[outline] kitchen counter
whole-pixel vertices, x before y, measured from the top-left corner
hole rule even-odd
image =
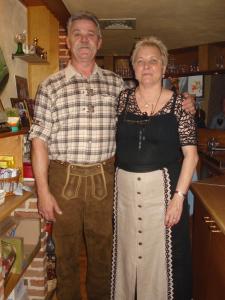
[[[216,176],[199,181],[192,184],[191,188],[195,196],[195,206],[193,218],[192,247],[193,267],[193,298],[196,300],[209,300],[224,299],[225,281],[225,175]]]
[[[206,209],[215,221],[221,231],[225,234],[225,175],[220,175],[222,176],[217,176],[192,183],[191,185],[191,189],[198,199],[197,201],[201,201],[205,207]]]
[[[207,160],[212,163],[216,165],[219,168],[225,172],[225,150],[221,151],[212,151],[212,152],[205,150],[201,150],[201,147],[199,150],[199,155],[202,156],[203,159]]]

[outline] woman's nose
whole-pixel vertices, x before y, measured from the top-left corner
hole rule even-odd
[[[147,69],[151,66],[149,65],[151,65],[149,61],[145,61],[144,64],[144,68]]]

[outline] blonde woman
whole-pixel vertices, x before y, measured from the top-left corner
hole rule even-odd
[[[162,80],[167,64],[167,50],[164,44],[158,39],[153,36],[142,40],[137,43],[132,55],[132,63],[136,78],[139,84],[136,88],[125,90],[120,94],[118,108],[117,145],[117,160],[116,189],[114,211],[115,230],[114,235],[113,262],[111,299],[122,300],[168,300],[172,299],[181,300],[191,300],[191,268],[190,247],[188,229],[188,213],[186,196],[198,158],[196,146],[196,131],[194,117],[182,108],[183,97],[172,92],[162,87]]]

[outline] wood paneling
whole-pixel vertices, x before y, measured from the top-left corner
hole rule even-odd
[[[28,7],[28,31],[29,43],[30,45],[35,37],[39,38],[38,39],[38,43],[47,53],[47,59],[50,64],[44,65],[43,64],[37,65],[29,64],[28,70],[29,82],[29,93],[33,99],[37,90],[38,85],[51,74],[56,72],[59,68],[59,44],[58,39],[59,27],[59,23],[58,21],[47,8],[43,5],[44,6],[32,6]]]
[[[204,148],[207,149],[207,144],[210,138],[215,138],[216,142],[219,142],[219,146],[222,147],[224,147],[225,145],[225,132],[222,130],[211,129],[199,128],[198,131],[198,145],[200,148]]]
[[[65,28],[69,17],[70,17],[70,14],[67,9],[63,2],[60,0],[53,0],[55,1],[49,0],[20,0],[21,3],[28,7],[33,6],[41,6],[43,5],[47,7],[51,12],[58,20],[61,25]]]

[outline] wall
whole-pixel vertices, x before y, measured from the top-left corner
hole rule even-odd
[[[225,75],[223,74],[219,74],[215,75],[212,75],[211,78],[210,95],[210,99],[208,109],[208,124],[210,124],[210,122],[215,114],[219,113],[221,110],[221,100],[225,95]]]
[[[28,74],[30,86],[29,87],[30,97],[34,99],[39,83],[46,79],[49,75],[58,71],[59,67],[59,22],[45,6],[29,6],[28,9],[28,35],[30,45],[33,41],[33,38],[38,37],[38,45],[43,48],[47,52],[47,56],[48,64],[29,64],[28,69]]]
[[[18,59],[12,59],[12,53],[15,53],[17,47],[14,37],[16,33],[20,33],[27,29],[27,8],[18,0],[0,0],[0,9],[1,13],[0,24],[0,46],[3,52],[7,65],[9,69],[9,79],[4,89],[0,95],[2,102],[4,107],[11,107],[10,98],[17,97],[17,94],[15,80],[15,75],[27,78],[28,76],[28,67],[26,63]]]

